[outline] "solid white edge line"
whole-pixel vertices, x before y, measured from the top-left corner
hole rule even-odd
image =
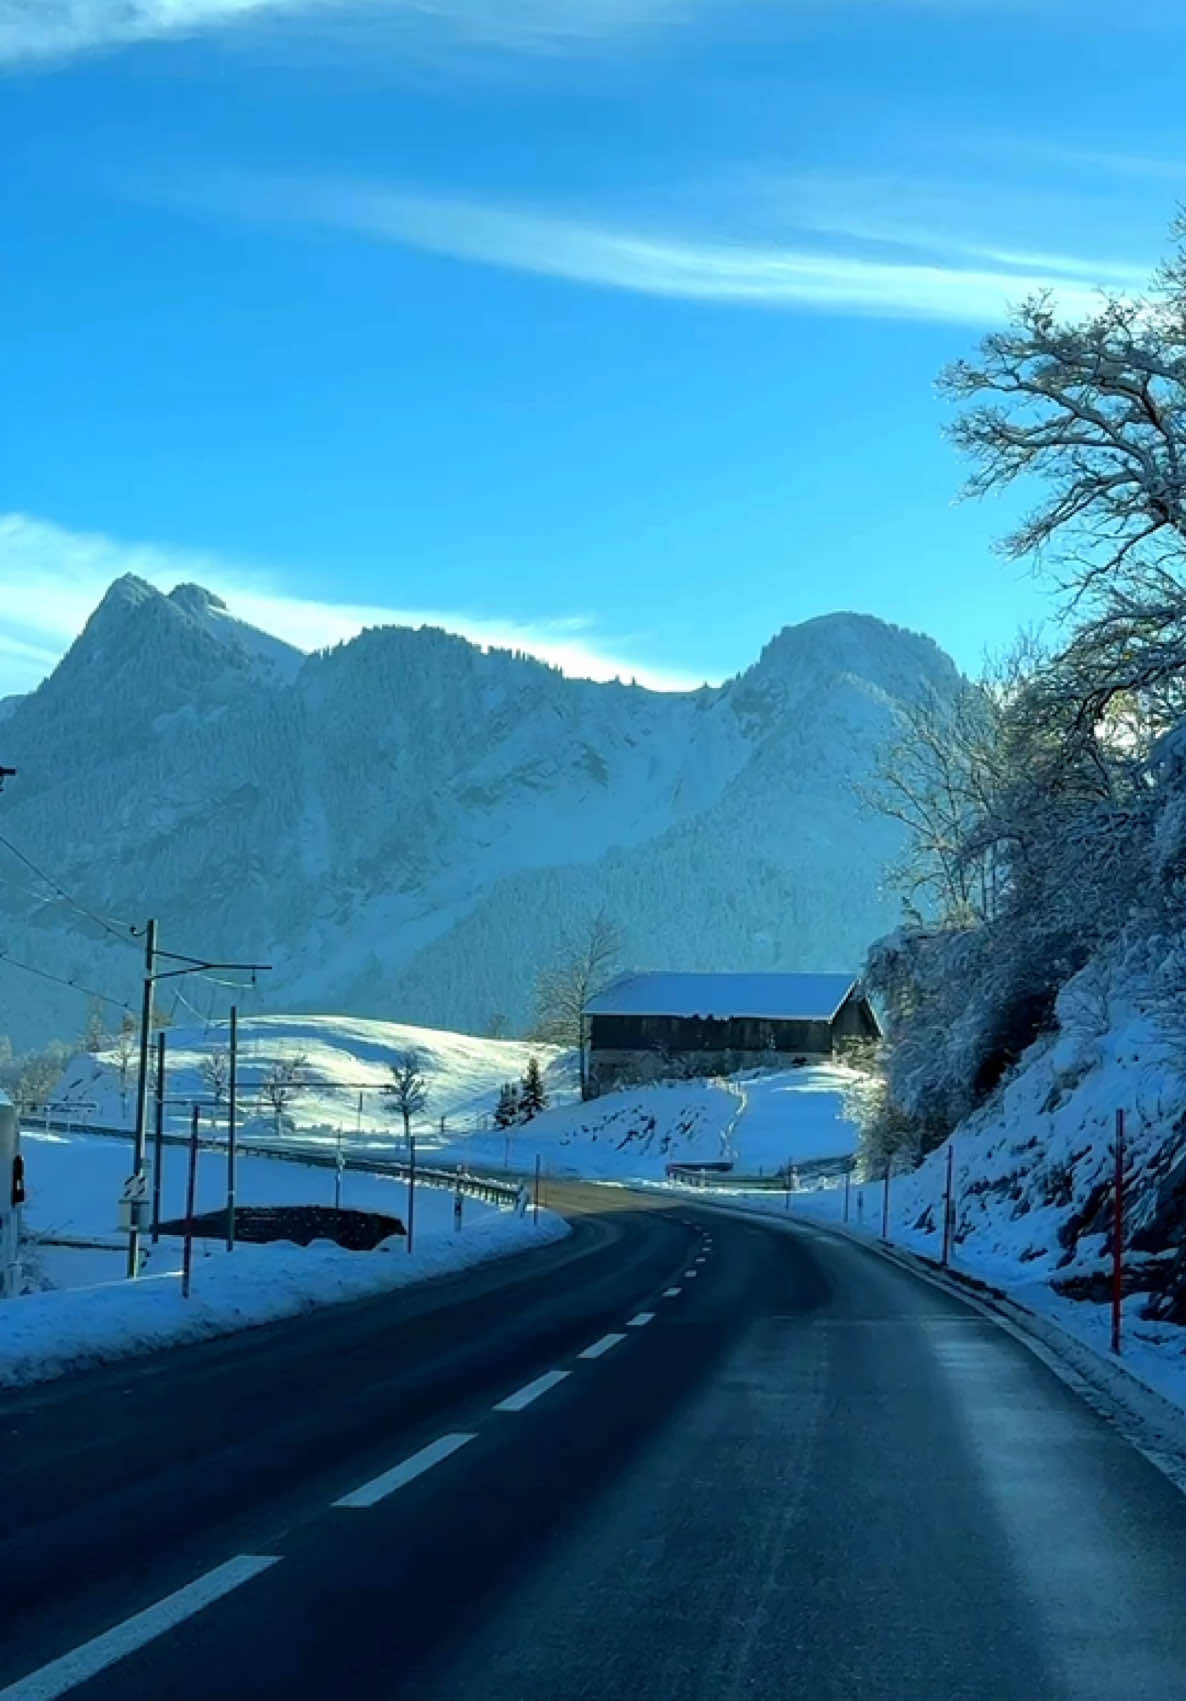
[[[444,1435],[352,1492],[332,1502],[335,1507],[367,1509],[450,1456],[475,1437],[473,1433],[454,1433]]]
[[[674,1297],[680,1294],[682,1290],[680,1286],[672,1286],[665,1290],[662,1297],[666,1298],[670,1297]]]
[[[655,1313],[643,1311],[636,1314],[629,1319],[626,1326],[629,1328],[635,1328],[644,1326],[648,1324],[654,1319]]]
[[[147,1608],[0,1691],[0,1701],[52,1701],[99,1674],[280,1561],[277,1556],[238,1555]]]
[[[600,1357],[626,1338],[625,1334],[618,1332],[611,1332],[602,1337],[577,1355],[578,1359],[585,1360],[592,1360]]]
[[[519,1412],[528,1406],[536,1399],[569,1376],[571,1372],[554,1370],[543,1374],[493,1406],[494,1411]]]

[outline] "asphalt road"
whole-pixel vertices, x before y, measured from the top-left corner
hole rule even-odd
[[[554,1198],[577,1222],[570,1240],[425,1287],[0,1401],[0,1701],[354,1697],[432,1701],[740,1701],[740,1697],[912,1701],[1186,1701],[1186,1498],[1016,1340],[961,1302],[862,1249],[810,1230],[579,1187]]]

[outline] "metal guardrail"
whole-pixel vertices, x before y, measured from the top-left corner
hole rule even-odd
[[[417,1164],[415,1168],[416,1184],[456,1191],[506,1210],[516,1208],[520,1201],[520,1185],[462,1170]],[[299,1163],[332,1170],[338,1167],[338,1152],[323,1145],[309,1146],[289,1140],[273,1142],[237,1139],[236,1148],[240,1155]],[[82,1122],[74,1118],[21,1117],[21,1128],[31,1133],[42,1132],[84,1133],[130,1141],[134,1138],[132,1129]],[[405,1160],[366,1156],[342,1151],[343,1170],[407,1178],[411,1167]],[[226,1154],[226,1141],[200,1137],[199,1149]],[[165,1133],[162,1144],[183,1148],[190,1143],[187,1135]]]

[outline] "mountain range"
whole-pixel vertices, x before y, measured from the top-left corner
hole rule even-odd
[[[220,600],[194,584],[164,594],[130,575],[115,581],[56,670],[32,693],[3,703],[1,760],[20,771],[0,800],[0,831],[52,884],[0,847],[0,1031],[19,1043],[79,1032],[85,1001],[78,992],[14,967],[12,959],[136,1005],[139,947],[126,930],[155,914],[164,947],[212,960],[263,961],[273,966],[239,1002],[247,1009],[333,1010],[477,1032],[523,1030],[538,970],[599,911],[618,924],[626,966],[688,969],[859,969],[868,942],[897,918],[882,875],[901,845],[896,825],[869,811],[856,796],[902,704],[926,688],[944,694],[957,686],[956,667],[931,640],[859,614],[834,614],[781,630],[751,667],[722,686],[675,694],[571,678],[530,655],[483,649],[438,629],[383,627],[309,656],[234,618]],[[196,976],[164,983],[165,1007],[223,1013],[231,992]]]

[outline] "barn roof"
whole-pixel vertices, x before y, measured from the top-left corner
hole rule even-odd
[[[801,1020],[831,1020],[859,983],[850,973],[695,973],[649,972],[623,974],[587,1004],[588,1014],[727,1018],[736,1017]]]

